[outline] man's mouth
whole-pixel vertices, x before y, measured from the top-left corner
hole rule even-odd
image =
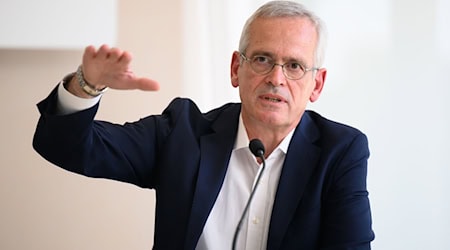
[[[281,99],[270,97],[264,97],[265,100],[272,102],[277,102],[275,103],[281,102]]]

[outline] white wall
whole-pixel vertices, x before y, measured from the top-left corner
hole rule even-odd
[[[42,0],[38,1],[22,0],[0,0],[0,48],[17,49],[37,49],[77,49],[84,48],[86,43],[92,44],[105,43],[116,43],[117,33],[117,0],[99,0],[95,1],[85,0]]]
[[[450,2],[445,0],[380,0],[376,1],[362,0],[307,0],[302,1],[327,22],[329,33],[328,50],[324,66],[328,68],[328,78],[320,100],[309,107],[328,117],[358,127],[368,135],[371,152],[368,181],[376,238],[372,249],[388,250],[407,249],[450,249],[450,244],[446,238],[450,231],[450,192],[450,165],[447,158],[450,148],[450,16]],[[203,17],[210,22],[202,22],[202,29],[206,30],[198,47],[191,47],[187,54],[205,62],[199,67],[193,63],[191,57],[187,57],[183,70],[194,73],[185,77],[185,93],[194,98],[205,111],[226,101],[237,99],[237,92],[231,88],[229,77],[229,63],[231,52],[237,49],[237,43],[244,20],[262,1],[244,1],[212,2],[204,3],[212,14]],[[199,75],[207,72],[199,82],[188,76]],[[203,86],[206,90],[200,93],[195,86]]]

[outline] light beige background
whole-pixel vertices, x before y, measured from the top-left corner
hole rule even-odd
[[[35,105],[46,96],[65,74],[74,71],[80,62],[82,51],[50,50],[0,50],[0,93],[2,122],[0,132],[0,170],[0,249],[10,250],[91,249],[150,249],[152,245],[153,227],[154,195],[153,191],[140,189],[131,185],[105,180],[91,179],[63,171],[47,162],[35,153],[31,145],[35,126],[39,115]],[[181,43],[181,1],[119,0],[118,46],[129,49],[134,55],[133,67],[138,74],[152,77],[163,83],[159,93],[131,91],[119,92],[111,91],[103,97],[98,117],[121,123],[138,119],[150,113],[160,112],[174,95],[179,95],[180,83],[181,61],[171,59],[180,57]]]

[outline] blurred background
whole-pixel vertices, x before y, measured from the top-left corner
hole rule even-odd
[[[161,112],[175,96],[191,97],[205,111],[229,101],[239,101],[237,90],[231,87],[229,70],[232,52],[237,49],[241,29],[247,17],[265,1],[249,0],[210,1],[206,0],[177,0],[167,1],[145,0],[42,0],[0,0],[0,93],[2,121],[0,129],[0,250],[43,249],[151,249],[153,234],[154,192],[123,183],[100,179],[92,179],[66,172],[45,161],[33,151],[31,144],[35,126],[39,115],[35,105],[46,96],[66,74],[76,70],[85,46],[92,44],[98,46],[104,43],[130,51],[134,55],[133,68],[137,74],[158,80],[162,86],[160,92],[120,91],[111,90],[103,97],[97,118],[122,123]],[[447,239],[450,232],[450,164],[448,160],[450,152],[450,0],[341,0],[299,0],[319,15],[327,24],[329,36],[325,65],[328,75],[324,91],[320,99],[309,107],[327,117],[359,128],[368,135],[371,152],[368,181],[376,239],[372,245],[375,250],[450,249],[450,243]]]

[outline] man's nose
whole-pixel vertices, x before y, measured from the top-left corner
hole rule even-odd
[[[274,64],[273,68],[272,69],[269,73],[268,78],[269,76],[269,82],[273,85],[275,86],[284,85],[286,80],[286,75],[285,77],[283,65],[279,64]]]

